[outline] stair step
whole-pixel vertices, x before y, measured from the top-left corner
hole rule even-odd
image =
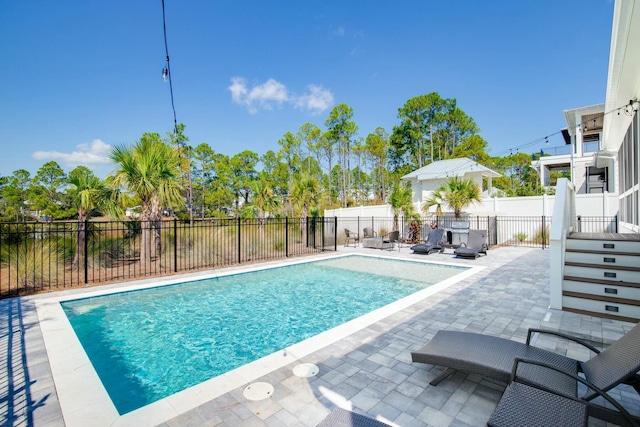
[[[586,278],[600,280],[607,280],[621,282],[640,283],[640,272],[637,268],[623,267],[603,267],[591,264],[573,263],[565,263],[564,271],[564,275],[582,278]]]
[[[640,317],[631,317],[599,312],[581,309],[570,307],[563,307],[563,311],[571,312],[588,316],[605,318],[615,320],[626,322],[637,323],[640,319]]]
[[[566,240],[564,259],[564,276],[562,282],[562,306],[564,310],[587,315],[634,322],[640,321],[640,234],[586,233],[572,233]]]
[[[576,267],[597,269],[610,270],[626,271],[635,272],[640,272],[640,267],[620,265],[616,265],[615,263],[610,263],[596,264],[584,262],[576,262],[568,261],[570,262],[565,262],[565,266],[569,266]]]
[[[563,292],[562,300],[563,310],[580,310],[595,313],[599,316],[613,316],[624,317],[634,319],[640,319],[640,305],[628,304],[618,301],[605,301],[593,298],[593,296],[584,294],[569,294],[567,295]]]
[[[587,293],[568,291],[563,291],[563,296],[565,296],[605,302],[616,304],[623,304],[632,306],[636,306],[640,307],[640,301],[626,298],[622,298],[610,296],[596,295],[591,294]]]
[[[633,288],[640,288],[640,283],[623,281],[613,280],[608,280],[596,278],[589,278],[573,276],[566,275],[563,277],[564,281],[569,281],[595,284],[607,286],[617,286]]]
[[[567,238],[566,243],[566,251],[573,251],[579,250],[590,251],[595,251],[603,253],[615,253],[640,254],[640,241],[632,240],[609,240],[585,239]]]
[[[598,249],[571,249],[567,248],[566,251],[567,253],[586,254],[612,255],[623,256],[636,257],[640,257],[640,252],[626,252],[622,251],[610,250],[605,251]]]
[[[587,264],[608,269],[617,266],[636,268],[640,265],[640,256],[624,254],[624,255],[613,253],[600,253],[580,251],[581,252],[571,251],[567,251],[565,254],[565,263],[580,264]]]

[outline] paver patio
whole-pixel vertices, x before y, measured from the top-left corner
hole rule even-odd
[[[591,317],[549,309],[549,251],[529,248],[505,247],[490,250],[488,256],[473,260],[454,259],[451,252],[428,255],[429,260],[481,266],[486,268],[432,296],[383,319],[288,366],[274,371],[255,380],[272,384],[275,390],[272,396],[264,400],[250,401],[243,396],[243,386],[165,422],[162,426],[314,426],[337,405],[376,417],[392,425],[405,426],[484,426],[504,390],[504,385],[476,376],[459,373],[434,388],[429,382],[442,368],[411,362],[410,351],[419,348],[440,329],[456,329],[490,334],[525,342],[527,328],[540,326],[579,334],[601,345],[614,341],[634,324]],[[34,302],[37,297],[0,300],[0,425],[17,426],[63,426],[64,422],[43,341]],[[541,336],[536,345],[578,358],[590,357],[581,348]],[[340,251],[359,252],[389,256],[425,259],[424,255],[413,254],[406,246],[399,251],[340,247]],[[616,395],[633,413],[640,414],[640,400],[632,389],[622,386]],[[319,374],[308,379],[293,375],[293,367],[299,363],[313,363],[319,367]],[[605,425],[600,420],[591,420],[590,425]]]

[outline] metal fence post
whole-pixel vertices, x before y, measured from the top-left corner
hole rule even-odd
[[[177,220],[175,217],[173,221],[174,235],[174,243],[174,272],[178,272],[178,248],[177,227]]]
[[[238,215],[237,219],[237,223],[238,231],[237,229],[238,245],[237,247],[238,251],[238,262],[240,265],[241,261],[241,219]]]
[[[288,257],[289,257],[289,222],[288,217],[285,217],[285,256]]]
[[[85,220],[84,223],[84,283],[88,285],[88,220]]]
[[[334,251],[337,251],[337,228],[338,222],[337,217],[334,217]]]

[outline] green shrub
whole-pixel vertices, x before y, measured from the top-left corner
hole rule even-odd
[[[514,234],[514,238],[519,242],[521,243],[525,241],[528,235],[526,233],[522,232],[519,232]]]
[[[55,275],[58,270],[64,270],[64,266],[59,266],[57,254],[55,246],[49,241],[36,241],[14,246],[4,254],[11,275],[17,279],[20,290],[38,290],[48,286],[55,281]]]
[[[544,226],[544,228],[540,227],[536,232],[533,238],[534,243],[542,245],[543,243],[543,236],[544,238],[544,244],[549,246],[550,230],[549,226]],[[544,235],[543,233],[544,230]]]

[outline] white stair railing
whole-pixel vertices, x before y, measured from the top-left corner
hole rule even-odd
[[[565,178],[560,178],[557,183],[556,188],[556,196],[550,233],[550,307],[554,309],[562,309],[562,283],[564,275],[564,267],[566,244],[566,238],[575,229],[575,188],[573,184]]]

